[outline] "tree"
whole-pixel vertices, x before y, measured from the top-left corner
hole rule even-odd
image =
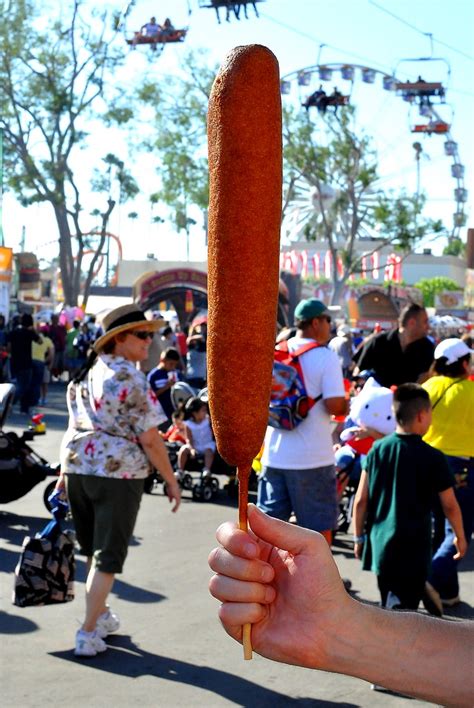
[[[201,60],[203,55],[190,52],[185,58],[183,64],[183,74],[169,78],[158,85],[155,81],[145,80],[138,90],[138,98],[147,106],[152,108],[154,112],[152,127],[153,134],[142,143],[146,149],[152,150],[159,160],[158,170],[160,185],[150,197],[152,204],[163,204],[170,209],[177,230],[185,230],[187,237],[187,254],[189,259],[189,247],[190,227],[197,222],[189,216],[189,207],[193,205],[203,210],[208,206],[208,175],[206,125],[207,105],[213,81],[217,72],[217,67],[207,69]]]
[[[459,238],[451,239],[443,250],[443,255],[450,255],[459,257],[463,257],[465,253],[466,249],[466,244]]]
[[[54,212],[59,234],[59,263],[66,305],[76,305],[81,289],[86,302],[96,265],[104,246],[108,221],[116,202],[111,195],[112,184],[118,184],[120,202],[135,195],[139,188],[117,156],[109,154],[105,157],[106,177],[95,180],[95,189],[101,193],[102,208],[91,209],[90,174],[85,174],[84,150],[88,145],[86,126],[105,113],[103,100],[108,86],[107,78],[122,62],[124,52],[113,48],[114,33],[107,33],[107,14],[82,19],[80,12],[80,0],[57,6],[59,20],[51,17],[44,23],[44,11],[39,22],[39,5],[31,0],[0,1],[1,24],[0,29],[0,128],[4,131],[6,184],[14,191],[24,206],[37,202],[49,203]],[[97,251],[83,275],[84,252],[87,248],[88,219],[91,212],[100,217]],[[91,27],[97,25],[101,32],[97,36]],[[80,162],[81,174],[78,178]]]
[[[437,276],[432,278],[422,278],[415,286],[422,292],[423,298],[423,302],[426,307],[435,307],[435,296],[440,293],[447,290],[450,291],[459,291],[463,289],[453,280],[444,276]]]
[[[314,207],[304,229],[306,240],[324,240],[332,257],[332,303],[339,303],[345,284],[351,275],[361,275],[363,255],[357,250],[357,240],[367,237],[367,253],[371,254],[389,244],[407,254],[418,241],[430,232],[442,233],[442,224],[422,218],[423,199],[418,196],[411,197],[405,193],[385,193],[378,188],[377,157],[367,136],[356,134],[352,124],[354,110],[348,107],[336,114],[328,112],[325,117],[319,116],[317,121],[324,121],[328,137],[324,143],[319,142],[315,124],[309,116],[290,108],[284,110],[284,133],[285,181],[284,212],[298,201],[300,190],[309,189]]]

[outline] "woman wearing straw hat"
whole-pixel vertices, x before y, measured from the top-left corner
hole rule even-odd
[[[68,386],[69,427],[63,440],[61,452],[61,475],[58,488],[65,485],[79,543],[88,559],[89,572],[86,583],[86,611],[84,623],[76,635],[75,655],[91,657],[106,650],[105,636],[119,628],[119,619],[106,604],[116,573],[121,573],[134,527],[143,491],[144,481],[153,466],[159,470],[166,483],[169,500],[174,503],[172,511],[176,511],[180,503],[180,491],[157,427],[166,418],[143,373],[137,370],[136,364],[146,358],[151,340],[161,321],[148,321],[136,305],[126,305],[109,312],[102,321],[104,333],[95,343],[93,351],[85,365]]]

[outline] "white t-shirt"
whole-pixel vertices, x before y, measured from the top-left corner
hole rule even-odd
[[[311,409],[306,419],[295,430],[287,431],[268,427],[265,438],[262,465],[285,469],[309,469],[334,464],[330,417],[324,405],[323,400],[319,400]],[[313,399],[322,394],[323,399],[345,396],[341,366],[335,352],[322,345],[301,355],[300,362],[307,392]],[[294,337],[288,341],[289,350],[294,351],[313,340],[305,338]]]
[[[198,423],[191,419],[185,421],[185,423],[191,432],[193,440],[193,444],[198,453],[204,453],[206,449],[215,450],[215,442],[213,438],[210,422],[208,416],[204,420]]]

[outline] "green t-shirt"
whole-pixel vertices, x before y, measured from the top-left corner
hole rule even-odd
[[[72,328],[67,332],[66,339],[66,345],[65,350],[67,358],[74,358],[78,356],[78,353],[76,349],[73,344],[74,340],[80,333],[79,329]]]
[[[367,456],[365,467],[368,477],[369,498],[367,520],[367,540],[364,547],[363,568],[386,577],[398,577],[400,573],[426,577],[431,559],[431,512],[434,496],[453,486],[454,480],[444,454],[424,442],[419,435],[394,433],[376,442]]]

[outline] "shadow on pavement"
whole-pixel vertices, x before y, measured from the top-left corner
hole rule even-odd
[[[138,586],[132,585],[120,579],[120,577],[116,576],[113,587],[112,593],[122,600],[138,604],[153,603],[157,603],[167,599],[167,596]],[[84,555],[80,558],[76,552],[76,581],[85,583],[87,574],[86,564]],[[76,587],[76,595],[78,589]]]
[[[16,615],[12,615],[0,610],[0,634],[24,634],[36,631],[38,629],[38,625],[34,622],[26,618]]]
[[[134,644],[128,635],[112,635],[107,638],[108,651],[89,660],[87,666],[93,669],[132,678],[143,676],[149,676],[189,685],[195,688],[200,688],[223,697],[237,705],[262,708],[269,706],[273,708],[291,706],[306,706],[316,708],[326,706],[338,706],[342,708],[357,708],[357,704],[302,698],[295,699],[227,672],[205,666],[198,665],[150,653]],[[51,656],[85,665],[83,660],[75,658],[71,650],[67,652],[51,652]]]
[[[48,520],[40,517],[22,516],[2,510],[0,514],[0,537],[6,540],[11,545],[13,549],[0,548],[0,573],[13,573],[19,558],[20,553],[18,547],[22,546],[23,540],[26,535],[32,536],[43,529]],[[156,603],[166,599],[165,595],[126,583],[119,578],[115,579],[113,591],[118,597],[127,601],[137,603]],[[85,582],[86,576],[86,565],[85,558],[76,551],[76,581]],[[134,545],[139,545],[140,541],[137,537],[133,537]],[[20,628],[17,633],[25,631]],[[12,634],[14,624],[12,620]]]

